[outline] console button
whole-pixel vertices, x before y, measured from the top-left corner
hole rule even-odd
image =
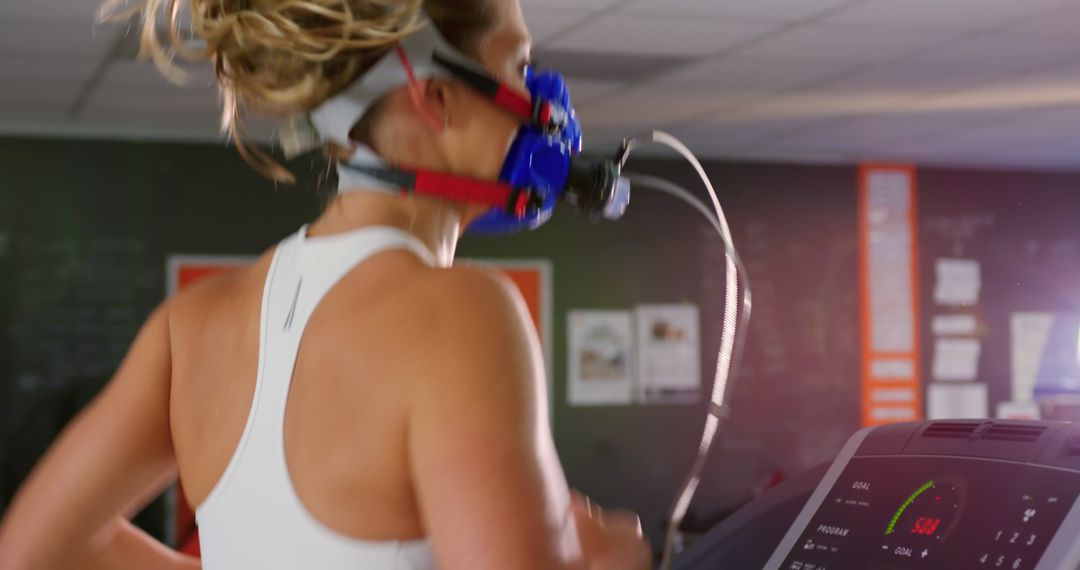
[[[1006,534],[1008,534],[1008,538],[1007,542],[1010,544],[1016,544],[1020,539],[1021,535],[1021,531],[1011,531]]]

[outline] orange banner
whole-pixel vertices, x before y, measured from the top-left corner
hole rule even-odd
[[[862,356],[861,371],[861,419],[863,427],[922,418],[922,394],[920,374],[919,303],[916,170],[911,165],[865,164],[859,168],[858,214],[859,276]]]

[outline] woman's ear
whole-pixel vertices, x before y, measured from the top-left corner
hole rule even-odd
[[[445,82],[438,79],[425,79],[409,85],[409,95],[414,109],[421,117],[427,126],[436,132],[442,132],[447,125],[449,118],[450,96],[449,87]]]

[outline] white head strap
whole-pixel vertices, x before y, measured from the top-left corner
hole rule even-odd
[[[310,121],[324,142],[333,142],[353,151],[346,162],[356,165],[386,167],[386,162],[369,148],[351,139],[348,134],[356,124],[374,104],[391,90],[408,83],[409,77],[396,49],[391,49],[373,67],[345,89],[329,99],[310,113]],[[421,29],[401,40],[399,44],[411,64],[416,80],[434,77],[453,77],[450,73],[435,64],[432,56],[435,51],[459,61],[468,59],[447,43],[429,19]],[[338,166],[339,191],[364,188],[399,189],[384,181]]]

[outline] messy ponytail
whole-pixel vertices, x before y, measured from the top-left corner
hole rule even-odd
[[[166,77],[181,83],[185,74],[173,61],[174,55],[190,61],[211,61],[218,79],[223,103],[222,127],[245,160],[261,173],[277,181],[293,183],[296,177],[262,150],[246,141],[243,114],[248,111],[281,117],[309,111],[369,69],[396,42],[423,26],[423,0],[136,0],[105,0],[101,10],[102,19],[122,19],[141,14],[140,57],[151,58]],[[190,34],[181,31],[186,19],[190,21]],[[162,22],[167,30],[163,38],[159,30]]]

